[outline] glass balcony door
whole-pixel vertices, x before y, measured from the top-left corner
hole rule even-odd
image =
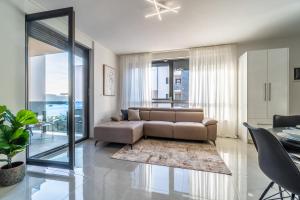
[[[27,66],[26,74],[27,80],[27,108],[35,112],[39,120],[39,124],[29,127],[31,132],[30,139],[30,144],[27,149],[27,163],[35,165],[59,167],[73,169],[74,165],[75,123],[75,94],[74,79],[75,75],[74,38],[74,15],[73,8],[62,9],[27,15],[26,17],[27,41]],[[64,155],[56,154],[63,149],[67,149]],[[54,157],[50,155],[57,155]]]
[[[89,96],[88,92],[89,84],[89,49],[75,43],[75,66],[74,70],[75,76],[75,102],[74,106],[75,108],[74,115],[75,137],[75,142],[79,142],[89,137],[88,133],[89,131],[88,123],[89,119],[89,114],[88,110],[89,106]]]

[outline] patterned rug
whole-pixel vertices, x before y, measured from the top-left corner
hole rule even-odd
[[[124,147],[112,156],[112,158],[122,160],[151,164],[167,166],[171,167],[189,169],[231,175],[231,172],[226,165],[218,153],[215,146],[207,143],[200,143],[190,142],[174,141],[148,139],[144,140],[141,140],[133,146],[132,151],[129,145]]]

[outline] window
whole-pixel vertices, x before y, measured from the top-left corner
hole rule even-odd
[[[188,107],[189,91],[189,59],[179,59],[181,60],[157,61],[152,62],[152,100],[153,106],[158,107]]]
[[[167,63],[161,62],[163,63],[154,63],[152,69],[152,99],[157,99],[155,100],[162,99],[169,99],[170,95],[169,87],[169,80],[170,73],[169,64]]]

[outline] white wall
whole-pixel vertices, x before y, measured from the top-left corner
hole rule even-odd
[[[46,59],[45,55],[41,55],[43,56],[35,56],[30,58],[29,63],[29,78],[30,82],[28,83],[29,91],[29,99],[32,101],[45,101],[46,97],[46,80],[45,82],[46,76]]]
[[[24,108],[25,104],[25,17],[24,19],[25,14],[22,10],[23,2],[22,0],[12,0],[8,1],[4,0],[0,0],[0,22],[1,26],[0,33],[0,97],[0,105],[2,104],[7,105],[9,109],[14,112],[20,109]],[[19,160],[25,160],[25,154],[21,153],[14,159]]]
[[[119,113],[118,96],[103,96],[103,65],[105,64],[116,69],[116,75],[117,73],[116,82],[116,91],[118,91],[118,87],[119,81],[118,82],[119,71],[117,57],[114,53],[100,44],[94,41],[93,50],[93,59],[94,63],[93,65],[94,69],[93,70],[94,74],[93,76],[94,80],[93,81],[94,85],[92,89],[93,93],[93,99],[95,101],[90,103],[93,105],[92,113],[93,111],[93,121],[95,125],[105,121],[109,121],[111,116]],[[90,131],[90,137],[94,136],[92,128]]]
[[[279,39],[265,40],[242,43],[238,45],[238,50],[239,56],[243,54],[244,52],[252,50],[266,49],[279,48],[285,48],[285,47],[289,48],[289,53],[290,75],[290,114],[300,114],[300,84],[299,80],[298,82],[293,80],[293,72],[295,67],[300,67],[300,37],[294,37],[290,38],[285,38]]]
[[[4,104],[8,106],[11,110],[15,112],[19,109],[24,108],[25,102],[25,35],[25,27],[24,12],[17,6],[17,2],[23,2],[18,0],[6,1],[0,0],[0,22],[1,26],[0,35],[0,78],[0,104]]]

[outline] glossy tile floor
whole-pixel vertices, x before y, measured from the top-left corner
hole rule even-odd
[[[50,168],[28,167],[28,171],[24,181],[14,186],[4,188],[0,188],[0,200],[21,200],[25,199],[48,200],[109,200],[140,200],[145,199],[166,200],[181,200],[244,200],[250,195],[247,192],[247,169],[247,145],[243,144],[240,140],[232,139],[218,138],[217,143],[218,151],[225,162],[234,175],[231,176],[212,173],[145,164],[111,159],[110,156],[121,148],[123,145],[109,144],[99,144],[95,148],[91,139],[77,146],[76,151],[76,167],[73,173],[66,170]]]

